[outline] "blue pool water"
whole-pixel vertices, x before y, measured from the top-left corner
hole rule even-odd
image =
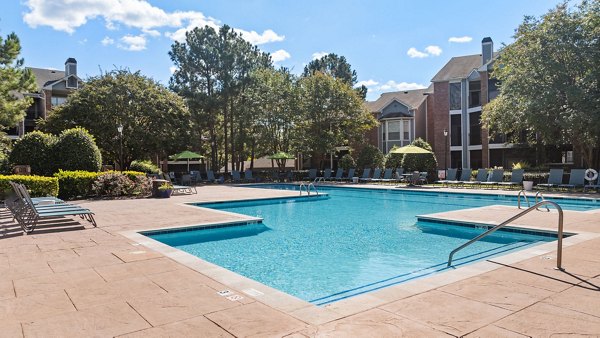
[[[263,222],[190,231],[146,234],[152,238],[257,281],[318,305],[325,304],[445,270],[449,252],[485,230],[473,227],[416,221],[416,215],[495,204],[516,204],[512,198],[444,194],[414,193],[382,190],[330,188],[323,188],[319,191],[328,193],[329,197],[309,198],[294,198],[203,204],[197,205],[264,218]],[[552,235],[498,231],[455,255],[454,267],[555,239]],[[580,201],[563,200],[558,202],[566,207],[578,209],[588,207]],[[288,188],[285,186],[268,186],[272,188]]]

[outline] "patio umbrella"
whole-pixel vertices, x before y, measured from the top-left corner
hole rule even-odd
[[[186,150],[180,153],[170,156],[175,160],[187,160],[187,171],[189,172],[189,164],[190,159],[200,159],[205,158],[204,156],[191,151]]]
[[[429,151],[420,147],[412,145],[408,145],[406,146],[392,149],[389,153],[408,154],[420,154],[431,153],[431,151]]]
[[[267,157],[268,159],[275,160],[280,168],[284,168],[287,159],[295,159],[295,156],[292,155],[282,151],[281,151]]]

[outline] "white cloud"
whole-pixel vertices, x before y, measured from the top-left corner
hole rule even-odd
[[[447,40],[450,42],[453,43],[467,43],[472,41],[472,37],[468,36],[463,36],[461,37],[451,37]]]
[[[328,52],[322,51],[320,52],[316,52],[312,54],[312,59],[314,60],[322,58],[324,56],[329,54]]]
[[[114,39],[111,38],[107,36],[106,36],[101,40],[101,44],[104,46],[110,45],[114,44]]]
[[[99,18],[104,20],[107,30],[117,30],[122,25],[127,27],[139,29],[144,36],[157,37],[162,33],[158,29],[168,29],[163,34],[177,41],[183,41],[186,32],[196,27],[208,26],[218,29],[220,22],[212,17],[206,17],[203,13],[196,11],[182,11],[166,12],[162,9],[151,4],[146,0],[26,0],[25,4],[30,10],[23,15],[23,19],[30,27],[47,26],[59,31],[63,31],[72,34],[78,28],[84,25],[90,20]],[[236,28],[236,31],[242,35],[245,40],[257,45],[285,40],[285,36],[278,34],[269,28],[261,33]]]
[[[375,86],[379,84],[380,83],[374,80],[370,79],[368,80],[360,81],[355,84],[354,87],[359,87],[363,86],[363,85],[367,87],[371,87]]]
[[[169,69],[170,73],[173,74],[178,68],[175,66],[170,66]]]
[[[425,49],[426,52],[431,55],[438,56],[442,53],[442,49],[438,46],[434,45],[430,45],[429,47],[428,45]]]
[[[140,51],[146,49],[146,43],[147,41],[145,36],[143,35],[136,35],[138,36],[130,35],[129,34],[124,36],[119,40],[123,43],[119,43],[118,46],[119,48],[130,51]]]
[[[374,89],[377,91],[401,91],[419,89],[426,88],[426,86],[421,84],[415,83],[402,82],[398,83],[392,80],[390,80],[384,84]]]
[[[281,49],[271,53],[271,55],[273,62],[277,63],[278,62],[283,61],[290,58],[291,56],[288,52],[282,49]]]
[[[418,51],[416,48],[412,47],[407,51],[407,55],[412,58],[424,58],[428,56],[428,54],[423,52]]]

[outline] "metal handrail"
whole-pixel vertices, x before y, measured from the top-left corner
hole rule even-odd
[[[309,196],[310,195],[311,185],[314,190],[316,195],[319,195],[318,191],[316,187],[313,183],[311,183],[307,186],[307,191]]]
[[[544,200],[525,210],[503,222],[495,226],[490,229],[453,250],[449,255],[448,262],[447,266],[450,267],[455,253],[472,244],[473,243],[486,236],[505,226],[511,222],[527,214],[532,211],[537,209],[541,206],[550,204],[556,208],[558,212],[558,230],[557,237],[558,241],[557,246],[557,269],[562,271],[562,251],[563,229],[563,211],[561,207],[556,203],[552,201],[548,201]]]
[[[310,193],[307,186],[303,183],[302,182],[299,186],[299,194],[301,197],[302,193],[303,187],[306,189],[307,193],[307,195],[310,195]]]
[[[543,193],[541,191],[537,191],[539,192],[536,192],[535,197],[535,202],[537,205],[538,201],[538,196],[540,196],[540,200],[542,201],[546,201],[545,200]],[[548,213],[550,210],[547,205],[545,207]]]
[[[529,209],[530,205],[531,206],[527,196],[525,190],[520,190],[518,194],[518,208],[521,209],[521,196],[522,194],[524,198],[527,203]]]
[[[314,179],[313,183],[316,184],[320,182],[324,182],[325,180],[325,178],[323,177],[318,177]]]

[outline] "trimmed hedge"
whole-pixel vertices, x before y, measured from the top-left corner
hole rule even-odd
[[[131,171],[136,171],[143,172],[147,174],[158,174],[160,171],[160,169],[150,161],[136,161],[138,160],[131,162],[130,167],[129,167]]]
[[[60,198],[65,199],[84,198],[97,195],[94,189],[94,184],[100,176],[111,173],[122,173],[117,171],[98,172],[78,171],[65,171],[61,170],[53,175],[58,179],[58,184],[60,188],[58,194]],[[136,171],[123,171],[122,174],[135,183],[145,184],[144,180],[146,177],[145,173]]]
[[[54,177],[35,176],[23,175],[0,175],[0,190],[4,197],[12,193],[12,188],[9,183],[9,181],[23,184],[26,186],[32,197],[57,196],[59,191],[59,186],[58,179]]]
[[[399,153],[395,153],[389,152],[385,157],[385,168],[389,168],[391,169],[398,168],[402,167],[402,162],[404,154]]]
[[[9,160],[12,165],[30,165],[32,174],[37,175],[44,175],[51,176],[54,170],[53,148],[57,140],[55,136],[38,131],[34,131],[24,135],[21,139],[17,140],[9,156]]]
[[[356,162],[353,157],[349,154],[346,154],[342,156],[342,157],[339,161],[338,165],[345,170],[347,170],[351,168],[355,168],[356,166]]]
[[[434,173],[437,167],[437,161],[433,153],[418,153],[416,154],[412,153],[404,154],[402,161],[402,166],[405,170],[407,172],[415,171],[428,172],[429,176]]]
[[[96,144],[93,136],[85,129],[78,127],[62,131],[53,149],[57,169],[77,171],[75,170],[98,171],[101,169],[102,161],[100,151]]]

